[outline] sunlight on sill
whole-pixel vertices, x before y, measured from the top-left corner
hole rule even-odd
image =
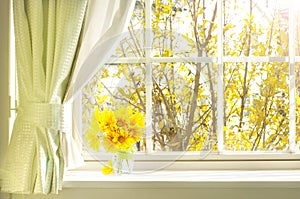
[[[202,188],[206,187],[233,188],[231,187],[240,188],[258,187],[261,188],[275,187],[282,188],[284,187],[289,188],[300,188],[300,170],[262,170],[258,171],[252,170],[245,171],[239,170],[226,170],[186,171],[157,171],[153,172],[149,171],[137,171],[127,175],[109,175],[105,176],[99,171],[80,171],[69,171],[65,174],[63,187],[68,188],[143,188]]]

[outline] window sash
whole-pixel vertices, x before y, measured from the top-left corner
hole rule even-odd
[[[240,57],[224,56],[223,47],[223,0],[217,0],[218,6],[217,18],[218,28],[217,27],[218,38],[217,43],[218,53],[216,57],[151,57],[151,10],[152,0],[145,0],[145,16],[146,34],[145,57],[128,57],[115,59],[110,59],[106,64],[133,64],[142,63],[146,65],[146,146],[151,146],[146,148],[145,154],[148,154],[145,159],[152,157],[170,159],[175,158],[173,152],[163,152],[158,153],[151,150],[152,146],[152,114],[151,109],[152,101],[152,63],[175,62],[209,63],[215,64],[218,68],[218,75],[217,73],[218,83],[217,87],[218,91],[217,122],[218,127],[217,131],[218,147],[218,152],[209,153],[214,155],[207,155],[208,159],[217,157],[223,160],[230,159],[238,160],[249,159],[276,159],[280,158],[287,159],[299,159],[300,157],[296,151],[296,103],[295,64],[300,61],[300,56],[295,56],[294,34],[295,18],[295,10],[294,10],[296,3],[294,0],[289,1],[289,26],[288,30],[289,38],[289,56],[273,56],[275,57],[260,56]],[[250,153],[248,152],[240,152],[225,151],[223,136],[224,95],[223,86],[224,88],[223,77],[224,73],[223,66],[226,63],[232,63],[235,62],[254,62],[258,63],[267,62],[274,62],[289,63],[289,91],[290,95],[289,102],[289,127],[290,131],[289,136],[289,152],[259,152],[255,151]],[[185,152],[184,157],[193,157],[193,159],[199,159],[199,157],[190,155],[192,152]],[[200,156],[200,151],[196,153]]]

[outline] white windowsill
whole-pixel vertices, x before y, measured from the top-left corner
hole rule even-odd
[[[132,188],[139,189],[156,188],[154,189],[173,188],[186,188],[190,189],[197,188],[256,188],[300,188],[300,170],[206,170],[198,171],[194,170],[178,171],[162,171],[148,172],[138,171],[131,174],[118,176],[112,175],[104,176],[100,171],[78,170],[66,172],[63,185],[64,188],[77,188],[114,189],[120,188],[124,189],[128,189]]]

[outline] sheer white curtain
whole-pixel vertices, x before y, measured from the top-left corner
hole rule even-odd
[[[85,85],[95,74],[98,70],[110,57],[115,50],[121,38],[122,33],[126,32],[135,4],[135,0],[90,0],[88,3],[88,7],[79,50],[74,69],[65,97],[64,102],[67,104],[73,102],[76,97],[82,97],[80,95],[81,90]],[[73,114],[73,134],[63,134],[62,140],[63,152],[65,159],[66,167],[71,169],[79,166],[84,162],[80,154],[81,150],[81,140],[78,134],[81,129],[78,129],[74,120],[76,120],[76,115]]]
[[[77,95],[81,89],[94,75],[102,64],[104,64],[114,51],[119,43],[120,36],[127,29],[135,4],[135,0],[100,0],[102,1],[92,0],[89,3],[83,34],[82,41],[75,68],[65,99],[65,101],[68,101]]]
[[[79,139],[75,132],[71,133],[68,127],[71,122],[66,120],[70,114],[70,105],[74,97],[97,70],[98,66],[105,62],[117,44],[118,36],[127,27],[135,2],[126,0],[13,0],[16,47],[17,73],[19,93],[19,105],[10,144],[6,155],[5,174],[1,182],[1,191],[22,194],[39,193],[43,194],[56,193],[61,189],[64,166],[71,168],[82,162]]]

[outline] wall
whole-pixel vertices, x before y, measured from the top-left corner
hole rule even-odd
[[[300,189],[291,189],[283,188],[285,189],[263,188],[265,189],[259,188],[254,189],[240,188],[235,189],[233,188],[228,189],[224,188],[212,188],[198,189],[134,189],[136,188],[128,189],[66,189],[61,192],[60,195],[46,196],[42,196],[38,195],[29,197],[15,196],[11,198],[16,199],[81,199],[219,199],[217,198],[226,199],[298,199],[300,195]]]
[[[9,120],[9,108],[8,83],[9,71],[8,73],[9,65],[9,0],[1,0],[0,9],[0,153],[0,166],[2,165],[3,159],[3,152],[6,147],[8,142]]]
[[[1,0],[0,5],[0,173],[3,166],[3,162],[5,151],[7,147],[8,142],[9,120],[9,109],[8,84],[9,75],[8,71],[9,67],[9,0]],[[0,197],[1,199],[5,197],[5,195],[0,193]]]

